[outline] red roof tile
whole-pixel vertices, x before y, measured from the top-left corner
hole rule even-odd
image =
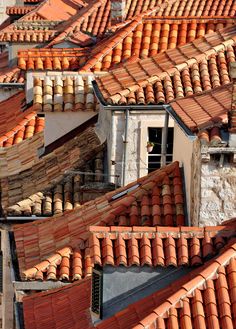
[[[33,109],[29,109],[23,112],[21,108],[23,104],[24,98],[24,92],[19,92],[19,93],[0,103],[1,108],[0,119],[0,147],[8,147],[19,143],[24,140],[33,136],[44,129],[44,119],[37,117],[37,113],[31,110]]]
[[[24,225],[16,226],[14,231],[19,262],[21,271],[30,268],[58,250],[69,246],[73,248],[78,245],[78,241],[84,241],[88,239],[89,234],[88,227],[91,225],[105,225],[110,226],[115,224],[120,226],[129,225],[131,226],[136,225],[151,226],[162,225],[171,226],[184,224],[184,204],[182,186],[182,181],[179,168],[177,163],[173,163],[142,178],[135,182],[88,203],[77,209],[66,213],[60,217],[53,217],[49,219]],[[56,228],[60,227],[61,234],[53,234],[52,227]],[[112,197],[118,195],[123,192],[125,195],[113,200]],[[28,241],[28,236],[34,232],[34,238]],[[134,188],[128,192],[130,187]],[[44,241],[48,241],[45,245]]]
[[[91,233],[88,241],[84,242],[84,247],[76,248],[66,247],[56,251],[56,253],[51,255],[32,267],[23,272],[23,278],[26,280],[55,280],[74,281],[91,275],[94,265],[130,266],[134,265],[141,266],[145,265],[152,266],[160,266],[164,267],[171,266],[197,266],[204,263],[208,259],[218,253],[221,248],[225,246],[234,233],[231,227],[225,227],[221,226],[209,228],[200,228],[192,227],[191,230],[187,227],[139,227],[135,226],[131,227],[104,227],[94,226],[89,229]]]
[[[35,6],[10,6],[12,7],[7,7],[6,10],[6,14],[9,15],[24,15],[30,12],[36,8]]]
[[[218,30],[233,23],[233,20],[204,18],[190,19],[183,18],[179,19],[173,18],[160,18],[156,17],[148,18],[144,18],[139,22],[138,20],[134,20],[129,24],[122,28],[117,30],[111,37],[98,43],[92,52],[90,57],[81,70],[92,70],[96,71],[101,70],[108,70],[117,66],[118,64],[128,62],[137,61],[137,59],[144,59],[155,55],[168,49],[172,49],[185,44],[208,33]]]
[[[181,120],[187,127],[193,131],[201,130],[209,128],[215,126],[221,126],[228,123],[228,113],[231,109],[232,97],[232,84],[229,84],[210,91],[188,97],[171,102],[171,106],[174,111]],[[211,131],[212,136],[210,137],[212,143],[214,138],[217,138],[218,134],[216,136],[216,129]]]
[[[0,83],[24,83],[25,79],[25,74],[23,71],[16,67],[11,68],[5,67],[7,68],[1,69],[0,74]]]
[[[224,327],[226,329],[230,329],[235,327],[235,306],[236,300],[234,291],[236,284],[235,276],[236,268],[236,244],[234,238],[219,256],[211,260],[188,274],[182,278],[175,281],[166,288],[153,293],[153,294],[130,305],[110,318],[96,324],[95,327],[101,329],[110,329],[111,327],[115,329],[142,329],[161,328],[159,329],[194,328],[202,328],[212,329]],[[76,283],[63,288],[30,296],[23,299],[24,313],[26,328],[34,329],[38,328],[38,324],[57,328],[57,324],[60,319],[56,315],[55,308],[60,300],[60,315],[67,320],[66,324],[71,328],[93,328],[91,320],[91,315],[89,310],[91,293],[90,288],[91,283],[88,279],[82,281],[80,284]],[[80,317],[75,319],[75,315],[71,312],[71,308],[74,304],[68,294],[79,298],[82,293],[82,299],[76,303],[76,309]],[[83,318],[83,325],[81,322]]]
[[[34,329],[39,328],[50,329],[54,328],[57,329],[61,328],[80,329],[88,329],[93,328],[90,314],[91,284],[91,280],[87,279],[62,288],[32,295],[23,299],[24,315],[25,329]]]
[[[88,54],[90,50],[86,48],[65,48],[61,49],[47,48],[40,48],[40,49],[18,50],[18,67],[23,70],[73,70],[83,65],[85,61],[85,59]]]
[[[194,94],[200,93],[205,90],[208,90],[230,83],[228,68],[229,63],[235,61],[234,51],[236,36],[236,29],[234,25],[233,27],[223,29],[216,32],[208,34],[204,37],[183,46],[168,50],[151,58],[142,60],[137,63],[124,64],[123,68],[113,70],[110,73],[96,79],[101,92],[106,100],[111,103],[127,104],[141,104],[166,103],[171,101],[176,98],[180,98]]]

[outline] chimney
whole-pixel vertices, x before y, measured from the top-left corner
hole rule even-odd
[[[111,25],[114,25],[123,22],[125,18],[125,12],[126,0],[111,0]]]
[[[236,147],[236,62],[232,62],[231,64],[230,62],[230,75],[233,83],[232,92],[232,103],[231,108],[229,112],[229,146],[232,147]]]

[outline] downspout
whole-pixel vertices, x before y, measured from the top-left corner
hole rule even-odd
[[[125,186],[126,180],[126,172],[128,153],[128,149],[127,145],[128,141],[128,137],[129,119],[129,109],[127,108],[125,112],[125,125],[124,140],[123,157],[123,168],[122,181],[122,185]]]
[[[169,118],[169,114],[166,110],[165,117],[164,127],[162,135],[161,156],[161,167],[165,166],[166,164],[166,160],[167,146],[168,132]]]

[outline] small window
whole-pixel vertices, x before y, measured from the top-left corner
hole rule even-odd
[[[154,143],[154,145],[153,150],[149,153],[148,154],[148,172],[150,172],[160,168],[161,166],[161,150],[163,134],[163,129],[165,128],[157,128],[152,127],[148,128],[148,139],[149,141]],[[173,158],[173,142],[174,128],[168,128],[167,144],[166,163],[167,164],[171,163]]]
[[[92,276],[92,306],[91,308],[93,313],[94,313],[99,316],[100,319],[102,319],[102,313],[103,293],[103,280],[102,271],[99,269],[93,269]]]

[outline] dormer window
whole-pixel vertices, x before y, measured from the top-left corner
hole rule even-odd
[[[99,268],[94,268],[92,274],[92,305],[91,309],[93,313],[101,319],[102,319],[102,314],[103,294],[103,277],[102,270]]]

